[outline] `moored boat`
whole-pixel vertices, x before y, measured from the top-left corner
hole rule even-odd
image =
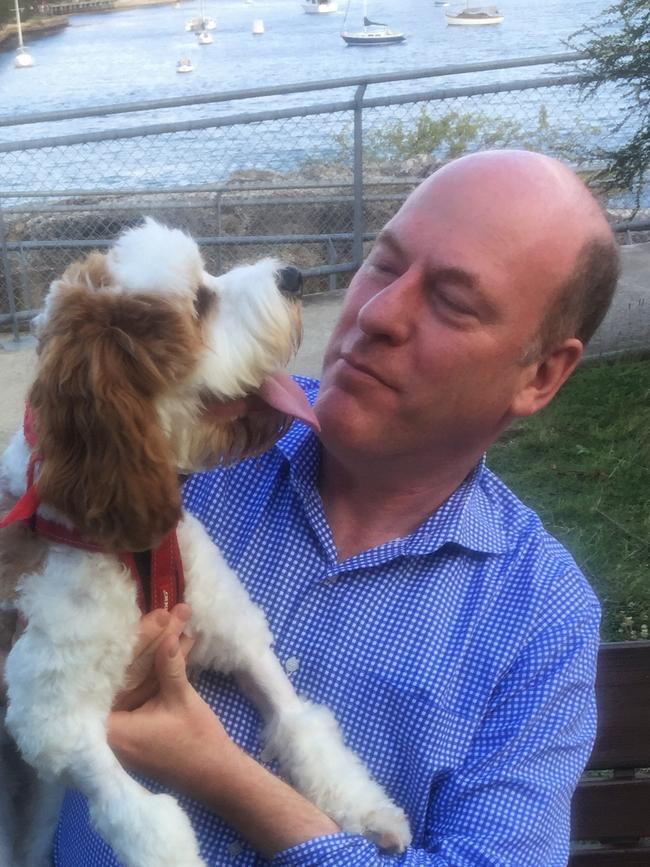
[[[404,42],[405,36],[403,32],[391,29],[388,25],[370,20],[367,16],[367,0],[364,0],[363,7],[363,29],[356,31],[341,31],[341,38],[349,45],[356,46],[364,46],[394,44]]]
[[[499,11],[496,7],[471,7],[467,6],[460,11],[455,12],[445,11],[445,17],[447,24],[457,26],[475,26],[500,24],[504,20],[504,16]]]
[[[338,9],[338,4],[332,0],[306,0],[302,3],[302,7],[305,13],[310,14],[327,14],[336,12]]]

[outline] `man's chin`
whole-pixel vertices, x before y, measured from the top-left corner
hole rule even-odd
[[[333,386],[321,391],[314,408],[321,427],[320,437],[326,447],[336,448],[336,444],[354,449],[364,447],[364,443],[370,443],[380,436],[381,424],[376,409],[363,400],[363,396],[344,388]]]

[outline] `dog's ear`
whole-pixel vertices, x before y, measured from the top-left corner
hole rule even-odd
[[[151,547],[174,526],[180,516],[181,504],[173,456],[159,424],[155,400],[190,371],[195,357],[197,334],[193,317],[185,315],[170,299],[145,295],[133,295],[93,285],[94,275],[74,271],[63,276],[41,334],[39,371],[30,396],[42,462],[36,487],[43,502],[57,509],[91,540],[110,550],[143,550]]]

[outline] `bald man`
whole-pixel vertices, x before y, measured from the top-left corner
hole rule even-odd
[[[320,441],[299,423],[262,459],[197,477],[186,485],[186,506],[200,518],[270,620],[278,651],[299,692],[334,709],[349,743],[411,820],[412,845],[388,862],[376,845],[339,827],[273,773],[275,766],[261,751],[259,718],[230,680],[205,672],[193,687],[185,675],[181,635],[188,607],[143,618],[138,670],[154,664],[161,690],[139,707],[136,692],[110,720],[111,746],[148,786],[182,793],[208,866],[273,864],[279,867],[394,864],[445,867],[557,867],[567,864],[570,797],[591,749],[596,726],[593,689],[600,606],[572,558],[485,465],[484,451],[511,422],[544,408],[569,376],[611,301],[619,268],[615,241],[598,205],[573,173],[552,159],[526,152],[504,151],[465,157],[444,167],[420,185],[380,234],[368,258],[353,279],[325,355],[322,382],[301,381],[315,403],[322,430]],[[53,852],[56,867],[115,867],[117,860],[91,829],[82,797],[67,794]]]

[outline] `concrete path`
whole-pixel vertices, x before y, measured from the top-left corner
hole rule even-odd
[[[615,300],[604,322],[588,348],[587,356],[598,355],[623,349],[650,349],[650,243],[622,247],[623,274]],[[0,421],[0,449],[4,448],[9,438],[21,422],[24,400],[35,369],[35,350],[33,338],[25,337],[17,346],[9,335],[0,335],[0,387],[2,395]],[[304,330],[303,343],[291,367],[292,372],[315,377],[319,376],[323,350],[338,314],[343,293],[308,297],[305,302],[303,318]]]

